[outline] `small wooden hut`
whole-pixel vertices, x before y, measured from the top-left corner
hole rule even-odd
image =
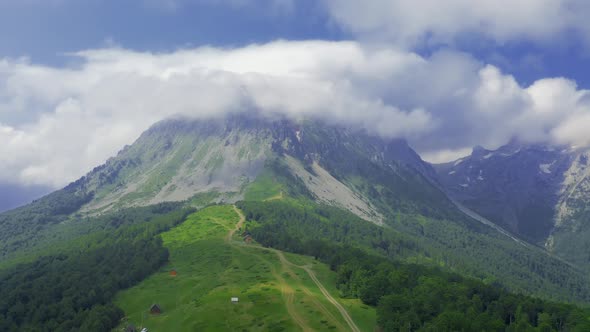
[[[150,314],[157,315],[161,314],[162,312],[162,311],[161,307],[157,304],[154,304],[150,307],[149,312],[150,310]]]

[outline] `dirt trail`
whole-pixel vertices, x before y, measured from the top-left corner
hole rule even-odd
[[[320,290],[326,299],[335,306],[353,332],[362,332],[343,306],[335,299],[331,295],[319,280],[310,266],[303,266],[297,265],[289,261],[281,251],[271,248],[256,247],[258,248],[271,251],[277,254],[284,270],[292,276],[297,276],[291,271],[289,267],[295,267],[305,270],[312,280]],[[303,331],[313,331],[299,314],[294,306],[294,290],[280,275],[273,270],[273,274],[280,284],[282,292],[285,298],[286,307],[289,314],[297,324],[301,327]],[[239,221],[234,229],[230,230],[226,238],[226,242],[231,243],[231,240],[236,231],[242,228],[245,222],[245,215],[234,204],[233,208],[239,217]],[[312,294],[303,286],[302,286],[308,294]],[[328,313],[324,308],[323,312]],[[320,304],[322,308],[324,306]]]
[[[282,252],[269,248],[264,248],[278,255],[282,267],[285,272],[289,274],[292,278],[298,282],[299,286],[308,297],[309,295],[309,299],[324,316],[337,326],[339,331],[344,331],[348,329],[343,325],[341,320],[334,315],[325,307],[323,303],[319,301],[316,295],[310,291],[307,287],[303,285],[303,282],[299,275],[292,270],[291,267],[298,267],[290,262],[283,256],[284,259],[281,259]]]
[[[277,273],[274,270],[273,272],[274,277],[278,280],[281,287],[281,292],[285,298],[285,302],[288,312],[291,317],[303,331],[314,331],[300,315],[298,311],[294,305],[295,292],[291,286]]]
[[[279,273],[272,268],[272,274],[278,282],[283,296],[285,300],[285,305],[290,316],[301,329],[306,332],[314,331],[301,316],[295,307],[294,303],[295,299],[295,291],[285,280]],[[234,229],[230,230],[226,236],[225,241],[237,249],[242,251],[243,249],[235,243],[231,242],[232,238],[236,231],[242,228],[245,222],[245,217],[242,212],[234,204],[233,208],[239,217],[239,221]],[[272,267],[272,264],[256,254],[252,254],[254,255]]]
[[[226,236],[225,240],[228,244],[232,239],[233,235],[239,230],[242,228],[245,222],[245,217],[241,211],[234,205],[232,206],[234,210],[238,215],[239,216],[239,220],[235,228],[230,230]]]
[[[338,310],[341,314],[353,332],[358,332],[362,332],[361,331],[350,316],[344,307],[331,296],[331,295],[319,280],[309,266],[301,266],[294,264],[287,259],[282,252],[277,250],[272,250],[276,252],[280,259],[282,263],[295,267],[304,269],[318,287],[327,300],[333,304]]]

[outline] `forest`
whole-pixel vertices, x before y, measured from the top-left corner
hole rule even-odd
[[[418,248],[407,242],[387,236],[385,232],[367,226],[365,231],[359,229],[354,217],[330,207],[320,206],[304,207],[285,202],[239,202],[239,206],[248,217],[247,230],[261,245],[312,256],[329,265],[338,275],[337,284],[342,296],[362,299],[364,303],[378,307],[378,325],[385,331],[479,331],[590,331],[590,311],[570,304],[563,304],[512,293],[496,282],[486,283],[438,268],[405,263],[396,258],[396,254],[414,251]]]
[[[40,257],[30,263],[24,263],[0,270],[0,331],[108,331],[117,325],[124,313],[111,302],[118,291],[132,286],[157,270],[168,258],[168,250],[162,246],[162,240],[156,235],[182,222],[192,210],[188,209],[176,209],[172,206],[162,205],[131,209],[118,215],[107,215],[95,218],[98,225],[109,225],[102,231],[94,231],[70,243],[58,253]]]
[[[392,226],[381,227],[370,223],[343,209],[299,200],[282,200],[284,201],[255,202],[247,201],[237,203],[247,214],[253,228],[260,223],[271,234],[275,234],[271,239],[260,239],[261,242],[274,246],[280,246],[289,252],[296,249],[294,243],[298,238],[306,242],[310,240],[325,240],[342,244],[348,244],[365,249],[372,253],[392,259],[430,266],[439,266],[450,271],[484,280],[488,283],[498,282],[511,291],[532,295],[550,300],[572,302],[583,304],[590,303],[590,289],[584,273],[567,264],[552,258],[540,250],[526,247],[497,235],[494,241],[490,241],[490,234],[480,234],[466,230],[443,220],[435,220],[416,215],[397,214],[390,223]]]

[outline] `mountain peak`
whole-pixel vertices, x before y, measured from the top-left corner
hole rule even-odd
[[[491,152],[479,145],[475,145],[477,146],[473,147],[471,156],[477,158],[483,157],[484,156]]]

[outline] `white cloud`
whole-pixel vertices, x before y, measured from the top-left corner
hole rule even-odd
[[[160,54],[142,53],[119,49],[104,49],[80,52],[81,63],[78,67],[54,68],[36,65],[24,60],[0,60],[0,182],[15,181],[26,184],[61,186],[75,179],[113,155],[123,146],[130,143],[154,122],[176,114],[205,117],[255,108],[265,112],[301,116],[316,116],[335,122],[363,127],[374,133],[389,137],[406,136],[416,148],[437,160],[456,156],[477,144],[493,148],[517,136],[524,140],[566,143],[590,142],[583,125],[590,127],[588,92],[577,88],[575,83],[562,78],[541,80],[528,87],[522,87],[513,78],[462,53],[444,51],[425,57],[393,48],[369,48],[355,42],[308,41],[304,42],[275,41],[271,43],[234,49],[222,49],[206,47]]]
[[[112,155],[125,144],[131,143],[144,130],[157,121],[176,114],[204,117],[242,110],[254,107],[266,112],[277,112],[295,115],[318,115],[340,122],[358,124],[383,134],[415,136],[432,126],[430,115],[421,109],[401,110],[367,93],[348,80],[348,71],[364,75],[377,74],[380,68],[403,66],[406,60],[364,50],[357,43],[303,42],[278,41],[264,45],[254,45],[237,49],[202,48],[165,54],[140,53],[119,49],[107,49],[81,52],[75,55],[84,59],[80,67],[58,69],[32,64],[25,59],[0,61],[0,139],[0,180],[32,184],[47,184],[57,187],[77,178]]]
[[[470,154],[472,150],[471,148],[462,148],[454,150],[446,149],[431,151],[426,151],[421,154],[422,159],[431,163],[444,163],[449,161],[456,160],[460,158]]]
[[[590,12],[590,3],[585,0],[472,0],[372,0],[367,1],[347,0],[323,0],[333,19],[342,26],[363,38],[393,41],[399,45],[405,45],[411,47],[418,45],[451,44],[466,34],[474,34],[502,43],[522,39],[543,42],[553,39],[557,36],[579,34],[590,43],[590,28],[586,22]]]

